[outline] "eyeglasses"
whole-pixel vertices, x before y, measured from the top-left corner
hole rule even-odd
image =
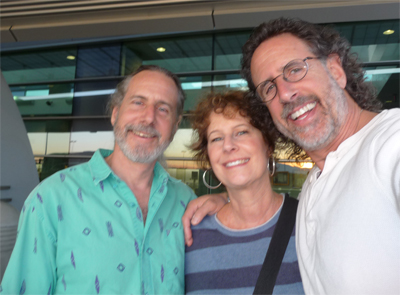
[[[279,77],[283,75],[283,79],[288,82],[297,82],[303,79],[306,75],[308,71],[309,67],[307,60],[312,59],[318,59],[321,57],[307,57],[303,60],[299,59],[293,60],[286,64],[283,70],[282,74],[278,75],[278,76],[271,80],[267,80],[262,82],[256,87],[256,91],[257,95],[261,98],[263,102],[268,102],[274,99],[277,93],[277,86],[274,81]]]

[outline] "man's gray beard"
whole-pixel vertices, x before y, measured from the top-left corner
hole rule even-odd
[[[126,125],[124,129],[121,129],[116,122],[114,125],[114,136],[117,143],[120,149],[127,158],[133,162],[142,163],[152,163],[162,156],[163,152],[167,149],[173,138],[173,136],[168,140],[162,143],[152,150],[150,150],[144,146],[137,146],[133,148],[127,143],[126,138],[129,131],[144,132],[154,135],[156,135],[159,139],[161,136],[157,130],[150,126],[138,125]]]
[[[313,124],[302,127],[296,127],[292,125],[290,130],[278,123],[275,124],[278,130],[284,135],[292,140],[306,151],[313,151],[324,148],[332,142],[338,134],[342,125],[343,124],[348,113],[348,104],[343,90],[331,76],[330,78],[330,87],[326,94],[326,102],[327,108],[324,108],[321,104],[321,99],[315,95],[299,97],[293,102],[285,104],[282,114],[282,119],[287,121],[287,116],[294,108],[307,102],[315,102],[322,108],[322,112],[326,121],[321,130],[316,134],[313,133],[314,128],[318,128],[318,125],[322,122],[316,121]],[[334,110],[336,101],[336,107],[337,115],[335,118],[331,114],[331,110]]]

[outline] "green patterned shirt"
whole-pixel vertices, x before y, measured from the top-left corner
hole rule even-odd
[[[34,189],[27,199],[21,213],[16,244],[0,288],[2,294],[184,294],[184,239],[181,218],[189,201],[196,197],[189,187],[170,176],[158,162],[155,166],[146,222],[144,226],[141,210],[135,197],[127,185],[116,176],[104,160],[112,151],[101,150],[96,152],[89,162],[60,171],[45,180]]]

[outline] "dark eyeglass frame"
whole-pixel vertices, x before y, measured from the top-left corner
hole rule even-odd
[[[283,69],[282,73],[271,80],[266,80],[257,85],[256,89],[255,91],[258,97],[265,103],[272,101],[276,96],[277,92],[277,86],[275,82],[274,82],[278,77],[283,76],[283,79],[288,82],[293,83],[297,82],[303,79],[307,74],[309,69],[309,64],[308,66],[307,60],[315,59],[319,59],[322,57],[307,57],[304,59],[295,59],[287,63]],[[305,64],[306,68],[304,75],[300,78],[296,80],[290,80],[286,77],[285,72],[289,65],[297,61],[299,61]],[[275,86],[275,93],[273,97],[267,100],[264,99],[260,93],[260,89],[263,90],[263,86],[265,86],[270,83]],[[262,94],[265,91],[261,91]]]

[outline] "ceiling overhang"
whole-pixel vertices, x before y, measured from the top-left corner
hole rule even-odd
[[[104,0],[78,1],[26,1],[13,1],[1,0],[0,5],[1,29],[0,34],[2,43],[12,43],[51,40],[75,40],[85,38],[109,38],[181,32],[189,32],[246,28],[254,27],[265,21],[282,16],[287,17],[299,17],[310,22],[321,23],[374,20],[393,19],[399,19],[400,7],[399,1],[354,0],[342,1],[315,1],[311,0],[305,1],[284,0],[276,1],[192,1],[175,0],[153,1],[109,1]]]

